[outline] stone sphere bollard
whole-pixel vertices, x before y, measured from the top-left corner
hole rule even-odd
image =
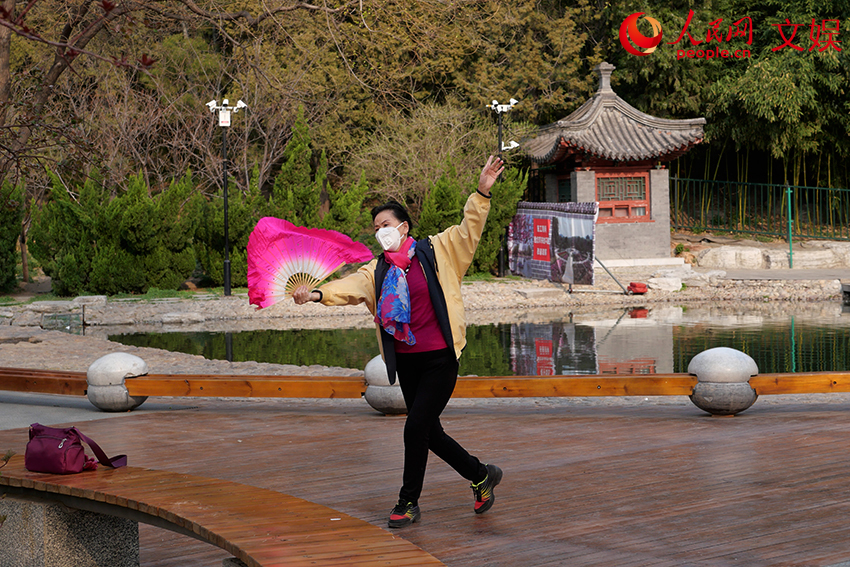
[[[394,385],[390,384],[385,363],[379,354],[367,363],[365,370],[365,377],[367,384],[365,398],[371,407],[384,414],[393,415],[405,414],[407,410],[397,377]]]
[[[740,351],[725,347],[717,347],[701,352],[692,358],[688,367],[688,373],[697,376],[698,380],[690,399],[699,408],[713,415],[734,415],[748,409],[756,400],[758,396],[747,380],[759,373],[757,365],[751,357]]]
[[[126,353],[111,353],[100,358],[90,365],[87,372],[87,396],[91,403],[101,410],[114,412],[129,411],[139,406],[146,400],[148,396],[130,396],[125,385],[125,379],[148,374],[148,369],[144,360],[137,356]]]

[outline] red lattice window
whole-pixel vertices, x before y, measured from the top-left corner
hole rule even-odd
[[[643,222],[650,221],[649,193],[649,172],[631,172],[611,173],[605,172],[597,172],[596,179],[597,200],[599,204],[598,223],[612,222]]]

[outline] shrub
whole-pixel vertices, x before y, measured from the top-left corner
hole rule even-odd
[[[199,221],[201,198],[195,193],[191,175],[187,175],[152,197],[142,176],[130,177],[125,193],[111,199],[97,178],[88,178],[75,197],[54,177],[48,201],[34,214],[30,246],[33,254],[41,263],[46,274],[52,278],[53,291],[60,296],[90,293],[116,294],[121,292],[140,293],[151,287],[177,289],[191,274],[195,266],[193,240]]]
[[[107,242],[117,233],[112,222],[115,209],[110,206],[107,195],[96,177],[88,178],[73,199],[58,177],[52,175],[52,182],[46,202],[39,209],[33,208],[33,218],[29,236],[29,248],[35,258],[41,263],[44,273],[51,278],[53,291],[60,296],[70,295],[86,289],[91,272],[91,266],[95,253],[99,226],[113,226],[113,229],[101,246],[108,246]]]
[[[464,194],[464,189],[468,191],[469,187],[462,187],[457,177],[456,171],[453,166],[449,166],[447,171],[441,175],[425,196],[419,218],[417,233],[423,238],[440,232],[451,226],[458,224],[463,219],[463,208],[467,198]]]
[[[0,191],[0,292],[12,291],[17,287],[16,270],[17,259],[16,248],[16,243],[21,232],[21,224],[24,212],[23,201],[23,187],[14,187],[5,183]]]

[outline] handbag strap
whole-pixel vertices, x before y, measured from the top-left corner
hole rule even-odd
[[[79,435],[81,439],[87,443],[92,449],[101,464],[114,468],[122,467],[127,465],[127,455],[120,455],[110,458],[106,454],[93,440],[86,436],[75,427],[74,430]]]

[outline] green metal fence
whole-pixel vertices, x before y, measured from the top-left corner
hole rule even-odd
[[[836,240],[850,240],[850,189],[830,188],[689,179],[670,177],[671,226],[675,229],[702,232],[749,234],[788,238],[797,237]]]

